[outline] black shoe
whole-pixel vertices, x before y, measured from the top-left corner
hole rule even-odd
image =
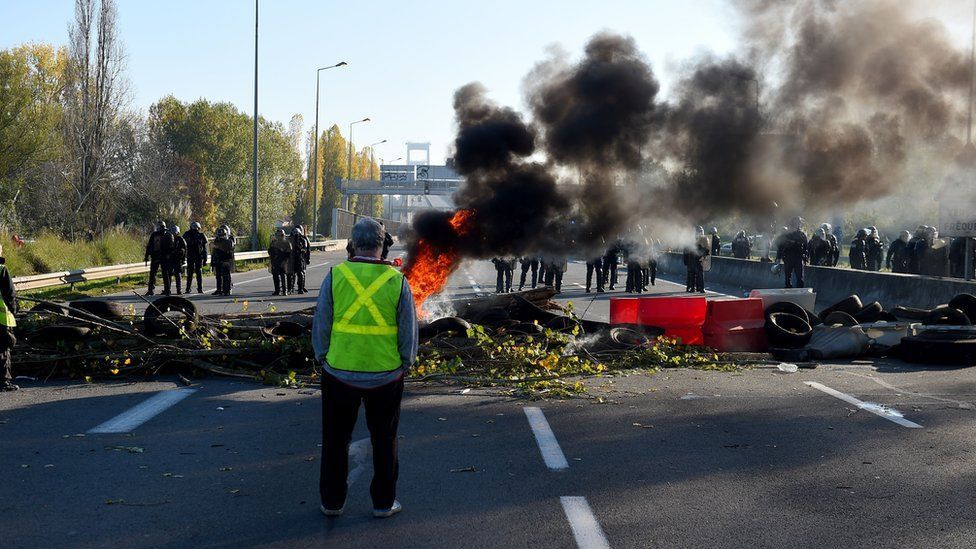
[[[166,296],[172,295],[171,294],[171,292],[167,290],[163,290],[165,291],[161,292],[161,295]]]
[[[591,292],[590,288],[586,288],[585,291],[585,293],[591,293]]]
[[[1,383],[0,386],[0,391],[4,392],[8,392],[15,391],[19,390],[19,386],[8,381]]]
[[[602,288],[598,288],[597,291],[597,293],[605,293],[605,290]]]
[[[219,290],[215,290],[211,295],[216,296],[222,296],[223,294],[223,292]]]
[[[144,296],[152,296],[154,295],[154,291],[151,289],[144,294]]]
[[[201,288],[200,286],[197,290],[198,295],[199,294],[202,294],[203,292],[202,286]]]
[[[279,290],[276,290],[270,295],[274,296],[278,296],[282,294],[281,293]]]

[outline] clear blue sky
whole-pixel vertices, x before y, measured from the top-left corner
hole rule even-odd
[[[404,155],[404,141],[431,141],[433,162],[441,162],[453,137],[452,92],[473,79],[484,83],[498,102],[522,108],[521,79],[546,54],[547,46],[558,44],[575,56],[592,33],[605,29],[633,35],[665,85],[675,65],[702,52],[726,53],[734,49],[739,26],[736,14],[723,0],[496,0],[485,2],[436,0],[353,2],[328,2],[321,0],[262,0],[261,5],[260,115],[286,124],[293,113],[303,114],[307,128],[314,123],[315,68],[343,60],[350,66],[324,72],[320,126],[338,121],[346,134],[348,122],[369,116],[373,123],[356,125],[354,140],[358,146],[388,139],[376,152],[388,160]],[[231,102],[249,113],[253,107],[253,0],[118,0],[121,34],[125,46],[134,107],[143,110],[167,93],[183,100],[205,99]],[[31,41],[65,44],[74,4],[73,0],[0,0],[0,48]]]

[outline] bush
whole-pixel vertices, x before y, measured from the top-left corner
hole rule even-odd
[[[142,261],[145,248],[145,240],[143,236],[121,231],[109,231],[93,241],[67,241],[53,233],[43,233],[28,241],[23,248],[16,248],[7,236],[3,236],[4,246],[8,267],[14,276],[46,273],[117,264],[134,263]]]

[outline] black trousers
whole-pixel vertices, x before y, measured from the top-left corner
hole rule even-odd
[[[656,281],[657,267],[657,260],[649,260],[647,272],[649,276],[649,282],[651,286],[655,285]],[[647,285],[648,280],[645,280],[645,288]]]
[[[785,284],[785,288],[794,288],[792,282],[794,272],[797,283],[796,287],[800,288],[804,288],[804,270],[802,262],[784,262]]]
[[[521,267],[519,290],[523,288],[526,282],[528,270],[531,269],[531,288],[536,288],[538,277],[539,264],[538,260],[532,260],[528,262],[522,262]]]
[[[643,284],[644,274],[640,264],[641,263],[635,262],[627,262],[627,275],[625,285],[625,291],[628,293],[640,293],[643,289]]]
[[[166,272],[165,267],[162,260],[155,258],[150,258],[150,269],[149,274],[148,289],[150,292],[154,291],[156,284],[156,279],[157,273],[161,273],[165,284]]]
[[[0,327],[0,382],[11,382],[13,379],[12,371],[11,346],[12,336],[10,328],[4,328]]]
[[[505,268],[497,271],[496,284],[496,293],[509,292],[512,286],[513,273],[513,269]]]
[[[172,281],[175,279],[177,293],[182,293],[182,265],[178,265],[167,261],[163,265],[164,288],[168,294],[172,288]]]
[[[692,265],[688,265],[687,282],[687,291],[703,293],[704,291],[704,271],[700,260],[692,259]]]
[[[612,291],[618,280],[617,271],[617,263],[615,259],[604,258],[603,265],[603,273],[604,283],[608,285]]]
[[[596,286],[599,292],[604,290],[604,280],[602,268],[602,264],[600,260],[595,261],[588,261],[586,264],[586,290],[589,291],[592,286],[592,279],[595,271],[596,276]]]
[[[197,288],[199,292],[202,292],[202,283],[203,267],[202,258],[196,259],[187,259],[187,267],[186,286],[188,293],[192,287],[192,282],[195,275],[197,279]]]
[[[372,446],[374,476],[369,487],[374,509],[389,509],[396,498],[396,486],[398,475],[397,435],[404,384],[403,379],[379,388],[367,390],[351,387],[326,374],[322,378],[323,412],[323,441],[320,480],[320,492],[322,504],[328,509],[341,509],[344,505],[347,496],[348,454],[352,433],[356,423],[360,404],[364,404],[366,421]]]
[[[563,276],[563,272],[558,268],[547,268],[545,276],[545,287],[554,287],[557,293],[561,292],[561,287]]]
[[[218,264],[213,267],[215,267],[217,292],[226,294],[230,293],[232,289],[231,270],[230,265],[224,265]]]
[[[279,271],[272,271],[272,277],[274,288],[274,292],[277,294],[281,294],[282,292],[287,290],[290,285],[291,279],[291,275],[286,275],[283,271],[277,270]]]

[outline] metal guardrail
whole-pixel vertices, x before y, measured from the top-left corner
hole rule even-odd
[[[13,282],[17,290],[28,290],[90,281],[124,277],[129,275],[145,273],[149,271],[149,266],[143,262],[137,263],[97,267],[33,275],[14,277]],[[313,250],[324,251],[344,250],[347,240],[329,240],[309,243]],[[235,252],[235,261],[241,261],[263,259],[268,257],[267,251],[255,251],[251,252]]]

